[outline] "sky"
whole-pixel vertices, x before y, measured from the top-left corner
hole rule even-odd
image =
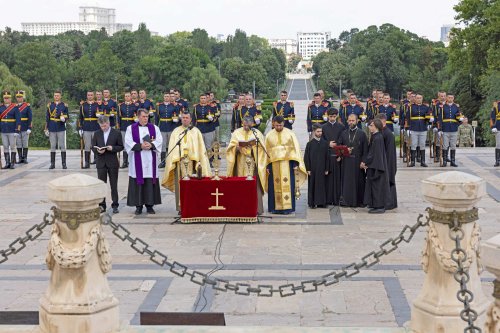
[[[337,37],[342,31],[357,27],[361,30],[371,25],[380,25],[389,23],[435,41],[440,39],[440,29],[442,25],[455,23],[453,6],[460,0],[419,0],[415,1],[397,0],[352,0],[348,1],[328,0],[190,0],[143,0],[139,1],[109,0],[19,0],[13,1],[1,0],[3,13],[12,13],[8,15],[3,15],[0,24],[1,31],[6,25],[16,30],[21,30],[21,22],[55,22],[78,21],[78,7],[89,5],[116,9],[116,23],[132,23],[135,30],[140,22],[145,22],[149,29],[163,35],[167,35],[176,31],[191,31],[196,28],[203,28],[212,36],[233,34],[238,27],[250,35],[254,34],[266,38],[296,38],[296,32],[330,31],[333,37]]]

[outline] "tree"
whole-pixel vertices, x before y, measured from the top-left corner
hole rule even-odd
[[[200,49],[206,52],[206,54],[210,55],[212,50],[211,49],[211,45],[210,40],[208,34],[206,30],[197,28],[193,30],[192,35],[192,46],[196,48]]]
[[[214,65],[210,64],[206,68],[202,68],[198,67],[193,68],[189,76],[189,80],[183,86],[183,91],[186,97],[187,96],[189,100],[193,101],[197,100],[201,93],[208,91],[213,91],[215,95],[221,98],[226,96],[227,92],[226,87],[227,83],[227,79],[223,78],[219,75],[218,71]]]

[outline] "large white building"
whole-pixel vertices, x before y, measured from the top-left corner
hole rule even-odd
[[[447,24],[449,25],[444,25],[441,27],[440,40],[442,42],[446,44],[450,43],[449,42],[449,37],[451,29],[455,26],[451,24]]]
[[[327,41],[331,39],[331,32],[297,32],[297,48],[298,52],[304,60],[309,60],[316,55],[321,52],[327,50]]]
[[[287,57],[292,54],[297,53],[297,41],[293,39],[268,39],[269,45],[273,48],[282,49]]]
[[[132,30],[132,24],[115,23],[115,9],[110,8],[90,7],[79,7],[79,22],[65,22],[21,23],[23,31],[31,35],[55,35],[73,30],[81,31],[86,34],[94,30],[106,29],[107,33],[111,35],[122,30]]]

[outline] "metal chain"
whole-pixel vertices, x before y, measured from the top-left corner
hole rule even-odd
[[[45,228],[49,225],[53,224],[55,220],[54,213],[55,206],[51,208],[52,212],[51,214],[47,213],[44,214],[43,220],[40,224],[36,224],[31,227],[25,232],[25,236],[19,237],[9,244],[8,248],[0,251],[0,265],[8,260],[10,256],[18,253],[25,248],[27,243],[35,240],[41,236]],[[50,219],[48,218],[50,214]]]
[[[305,293],[318,291],[319,286],[330,286],[338,283],[343,279],[348,279],[359,273],[364,268],[368,268],[380,262],[380,258],[389,254],[398,249],[399,244],[403,242],[409,243],[419,228],[428,225],[430,219],[427,215],[424,221],[422,213],[418,216],[417,221],[413,226],[405,225],[397,237],[388,239],[380,245],[378,249],[363,256],[359,262],[354,262],[343,267],[338,271],[332,271],[316,279],[302,281],[296,285],[292,283],[278,286],[258,284],[256,287],[246,283],[232,283],[226,280],[211,277],[204,273],[191,269],[187,266],[175,261],[169,261],[167,256],[161,252],[151,248],[151,246],[140,238],[131,236],[131,232],[121,224],[113,222],[111,216],[104,214],[100,217],[102,223],[109,226],[113,229],[112,233],[117,237],[124,242],[129,242],[131,247],[139,254],[147,255],[151,261],[160,266],[168,268],[171,272],[181,277],[189,277],[190,281],[200,286],[207,285],[211,285],[213,289],[224,292],[231,291],[238,295],[248,296],[254,294],[261,297],[271,297],[277,293],[282,297],[296,295],[298,291]]]
[[[464,264],[467,260],[467,255],[465,250],[461,246],[461,242],[464,238],[465,234],[461,224],[458,219],[457,211],[454,211],[453,223],[449,224],[450,228],[449,235],[450,239],[455,242],[455,247],[451,252],[451,258],[457,265],[457,269],[454,275],[454,279],[459,283],[460,287],[459,291],[457,293],[457,299],[464,305],[464,309],[460,313],[461,319],[467,323],[467,327],[464,328],[464,333],[480,333],[483,331],[478,327],[473,324],[478,317],[477,312],[470,307],[470,303],[474,300],[474,293],[466,287],[470,279],[468,268],[464,268]]]

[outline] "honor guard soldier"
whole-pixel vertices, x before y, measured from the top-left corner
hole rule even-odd
[[[377,98],[379,89],[373,89],[371,95],[372,96],[367,99],[365,110],[369,110],[371,106],[371,102],[372,104]]]
[[[113,99],[111,97],[110,90],[108,89],[104,89],[103,92],[104,101],[103,99],[104,111],[104,115],[108,115],[110,123],[110,127],[115,128],[117,123],[117,116],[118,106],[117,102]]]
[[[310,137],[312,132],[312,124],[315,123],[322,125],[326,123],[328,119],[328,111],[329,107],[327,102],[326,104],[322,99],[320,93],[315,93],[313,102],[308,105],[307,118],[306,123],[307,121],[307,129]]]
[[[382,90],[377,90],[376,96],[374,100],[372,100],[366,112],[367,115],[369,120],[371,120],[380,112],[379,108],[383,103],[383,96],[384,94]]]
[[[95,91],[95,104],[97,104],[97,116],[100,117],[107,114],[104,106],[103,95],[102,91]]]
[[[62,168],[67,170],[66,159],[66,122],[68,119],[68,108],[66,104],[61,101],[61,91],[57,90],[54,93],[54,101],[47,105],[45,135],[49,137],[50,145],[50,156],[51,162],[49,169],[55,169],[55,161],[56,149],[58,146],[61,151]]]
[[[277,116],[281,116],[285,119],[284,127],[292,130],[293,125],[295,118],[294,103],[287,101],[288,96],[288,92],[284,89],[280,94],[280,100],[276,102],[273,102],[273,107],[272,120]]]
[[[319,93],[321,98],[321,100],[323,104],[327,104],[328,105],[328,109],[331,108],[331,103],[326,99],[325,98],[325,94],[323,90],[318,90],[317,93]]]
[[[262,120],[261,108],[260,105],[256,105],[254,101],[253,96],[252,94],[246,94],[245,97],[245,105],[244,105],[240,108],[239,117],[241,121],[238,125],[238,128],[243,127],[242,121],[245,117],[249,116],[254,118],[254,123],[253,128],[258,128],[259,127]]]
[[[344,101],[340,106],[340,118],[341,122],[347,129],[349,126],[347,120],[350,114],[355,114],[357,118],[357,126],[360,130],[362,127],[362,122],[365,122],[367,119],[367,115],[361,103],[357,100],[357,96],[352,92],[349,96],[349,100]]]
[[[457,167],[455,156],[457,143],[459,122],[461,122],[464,118],[459,108],[458,104],[454,103],[454,95],[449,93],[446,96],[446,102],[442,108],[438,109],[437,118],[438,135],[443,137],[443,166],[446,166],[449,160],[451,167]],[[448,150],[450,153],[450,158],[448,161]]]
[[[493,102],[493,106],[492,110],[490,114],[490,125],[492,132],[495,137],[496,142],[495,149],[495,162],[494,167],[496,167],[500,166],[500,113],[499,108],[500,104],[500,100]]]
[[[82,139],[83,137],[84,148],[83,146],[85,157],[85,162],[82,168],[86,169],[90,168],[90,158],[92,147],[92,139],[95,132],[100,129],[100,127],[97,121],[98,119],[98,104],[94,100],[94,91],[87,91],[87,99],[84,103],[83,100],[80,104],[79,123],[78,122],[79,134]],[[92,164],[95,164],[95,156],[94,161]]]
[[[25,102],[25,92],[19,89],[16,93],[17,106],[19,110],[21,124],[20,131],[16,144],[19,157],[18,163],[28,163],[27,159],[29,143],[29,136],[32,130],[32,111],[29,103]]]
[[[138,91],[136,89],[133,89],[130,91],[131,95],[131,99],[133,103],[137,103],[139,99]]]
[[[432,111],[428,104],[423,103],[423,97],[421,94],[417,94],[415,98],[415,103],[411,105],[407,113],[408,119],[409,134],[411,139],[411,160],[410,167],[414,167],[417,150],[417,147],[420,147],[420,163],[422,167],[427,167],[425,160],[425,144],[427,133],[427,124],[435,122]]]
[[[235,131],[237,128],[241,127],[240,125],[242,122],[241,116],[240,112],[245,103],[245,95],[241,93],[238,97],[238,101],[234,104],[232,109],[231,128],[231,133]]]
[[[154,123],[156,122],[155,115],[156,114],[155,105],[153,101],[147,98],[147,96],[146,91],[142,89],[143,90],[139,90],[139,100],[137,101],[139,104],[139,109],[144,109],[148,111],[149,113],[149,121],[150,123]]]
[[[176,96],[176,103],[181,105],[184,111],[185,112],[189,112],[189,105],[188,101],[182,98],[181,97],[180,91],[177,89],[172,89],[172,90]]]
[[[399,122],[399,118],[396,112],[396,107],[392,104],[390,102],[390,95],[386,93],[387,94],[383,94],[383,98],[382,105],[380,105],[378,111],[386,115],[386,126],[392,131],[390,132],[394,132],[394,123],[398,123]]]
[[[409,123],[409,119],[408,114],[410,107],[414,102],[415,98],[415,93],[411,90],[406,91],[406,98],[401,101],[399,114],[400,122],[400,157],[402,157],[404,162],[406,162],[407,153],[407,149],[408,149],[406,140]]]
[[[207,97],[205,93],[202,93],[199,99],[200,103],[193,105],[193,125],[199,129],[202,134],[206,150],[211,149],[212,145],[215,140],[215,116],[212,108],[207,102]]]
[[[136,122],[137,118],[137,111],[139,108],[139,104],[132,101],[131,93],[127,92],[124,95],[125,101],[119,105],[118,112],[118,116],[117,123],[122,135],[123,142],[125,142],[125,137],[126,131],[128,127]],[[121,168],[125,168],[128,167],[128,154],[124,149],[123,154],[123,160]]]
[[[170,140],[170,136],[173,130],[177,127],[181,125],[180,119],[180,115],[183,111],[183,107],[175,102],[176,97],[174,93],[165,92],[164,95],[164,101],[161,103],[157,103],[157,115],[156,117],[157,121],[157,125],[160,129],[163,141],[162,147],[161,158],[161,163],[159,164],[159,168],[165,168],[165,159],[168,148],[168,144]]]
[[[215,129],[216,127],[215,136],[218,141],[219,139],[219,131],[220,125],[219,120],[221,113],[221,106],[220,101],[215,99],[215,97],[214,93],[210,91],[211,92],[207,92],[207,103],[211,106],[214,113],[215,119]]]
[[[0,129],[4,151],[4,156],[7,163],[1,169],[14,169],[16,158],[16,141],[20,131],[21,127],[20,113],[17,104],[11,103],[12,97],[10,91],[5,91],[2,93],[3,99],[3,104],[0,105]]]
[[[437,99],[433,99],[431,104],[432,106],[432,111],[435,118],[436,119],[437,119],[437,115],[443,111],[444,106],[446,103],[446,92],[442,91],[438,91],[438,97]],[[441,148],[439,144],[438,145],[439,140],[438,127],[438,122],[435,122],[432,126],[433,135],[432,140],[433,138],[433,143],[436,142],[435,153],[434,158],[434,162],[437,163],[439,162],[440,150]]]

